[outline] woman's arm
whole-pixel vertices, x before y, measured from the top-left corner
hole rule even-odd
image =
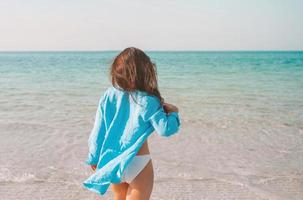
[[[167,137],[172,135],[178,132],[179,131],[180,123],[181,125],[177,107],[173,106],[170,104],[165,108],[169,109],[167,114],[164,109],[161,105],[159,100],[154,97],[150,98],[146,108],[147,109],[145,117],[146,120],[150,121],[155,130],[159,135]]]

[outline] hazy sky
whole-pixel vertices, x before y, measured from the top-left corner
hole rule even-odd
[[[119,50],[131,45],[146,50],[303,50],[303,0],[97,0],[0,0],[0,51],[21,50]]]

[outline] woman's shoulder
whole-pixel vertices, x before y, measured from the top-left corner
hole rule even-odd
[[[132,95],[136,97],[136,98],[140,103],[140,104],[145,106],[146,107],[154,107],[159,105],[160,103],[160,99],[156,96],[140,90],[135,90],[137,91],[130,92]],[[122,95],[122,96],[127,94],[128,92],[127,92],[122,89],[117,88],[113,86],[111,86],[107,88],[103,94],[104,98],[107,97],[111,99],[118,96]]]
[[[120,93],[121,95],[124,91],[114,87],[115,86],[111,86],[107,88],[106,88],[104,92],[103,93],[104,96],[109,96],[118,95]]]
[[[109,87],[103,90],[102,91],[100,95],[100,103],[104,103],[105,101],[112,96],[113,96],[113,91],[114,93],[113,89],[115,88],[111,87]]]
[[[123,98],[121,97],[127,95],[127,92],[122,89],[117,88],[113,86],[111,86],[104,90],[102,97],[103,99],[107,99],[109,101],[118,101],[116,100]]]
[[[157,97],[153,95],[147,94],[143,96],[143,98],[144,102],[148,105],[159,105],[160,103],[160,99]]]
[[[147,95],[143,95],[140,102],[143,106],[144,116],[145,120],[147,118],[159,110],[161,107],[160,99],[154,95],[146,94]]]
[[[113,86],[111,86],[107,88],[105,92],[105,93],[115,95],[113,94],[118,95],[122,95],[126,93],[127,92],[122,89],[118,88],[117,88]]]

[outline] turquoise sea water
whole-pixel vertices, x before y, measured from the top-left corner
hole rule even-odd
[[[160,90],[165,100],[179,106],[182,125],[181,134],[167,142],[155,137],[151,142],[151,147],[157,168],[156,182],[154,199],[166,199],[175,195],[181,199],[203,197],[203,187],[209,196],[204,197],[224,198],[215,192],[221,186],[229,199],[258,199],[254,194],[270,199],[276,193],[295,199],[303,195],[298,188],[303,186],[303,75],[303,52],[146,52],[157,65]],[[14,199],[13,192],[18,191],[21,199],[31,199],[33,192],[36,198],[49,199],[75,199],[75,197],[86,199],[95,198],[81,188],[81,182],[91,173],[82,162],[85,158],[87,150],[86,144],[88,135],[93,123],[96,106],[99,97],[110,84],[108,73],[110,63],[117,52],[0,52],[0,192],[7,199]],[[233,182],[232,186],[213,179],[204,180],[205,177],[216,177]],[[61,196],[47,196],[51,192],[57,191],[59,187],[62,191]],[[177,150],[167,152],[168,158],[161,155],[168,148]],[[237,187],[234,185],[246,185],[249,191]],[[272,183],[265,181],[264,177],[276,181]],[[178,185],[168,185],[174,180]],[[283,187],[285,180],[289,186]],[[231,191],[237,191],[240,197]]]
[[[264,115],[302,128],[302,118],[303,78],[303,52],[148,52],[148,54],[157,65],[160,89],[166,100],[181,105],[185,119],[196,123],[209,117],[213,120],[224,117],[247,117],[255,119]],[[64,106],[60,103],[68,105],[88,102],[88,105],[94,103],[96,99],[109,84],[108,70],[111,60],[118,52],[27,52],[23,53],[0,53],[0,69],[1,109],[9,119],[17,120],[15,114],[22,115],[27,112],[18,112],[19,107],[26,106],[39,110],[54,106]]]

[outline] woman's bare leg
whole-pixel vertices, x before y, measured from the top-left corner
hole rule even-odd
[[[154,177],[152,161],[150,160],[146,166],[129,185],[127,192],[126,200],[149,200],[153,187]]]
[[[129,185],[128,183],[124,182],[123,183],[115,184],[111,184],[111,187],[114,194],[114,199],[117,200],[125,200],[126,198],[127,192]]]

